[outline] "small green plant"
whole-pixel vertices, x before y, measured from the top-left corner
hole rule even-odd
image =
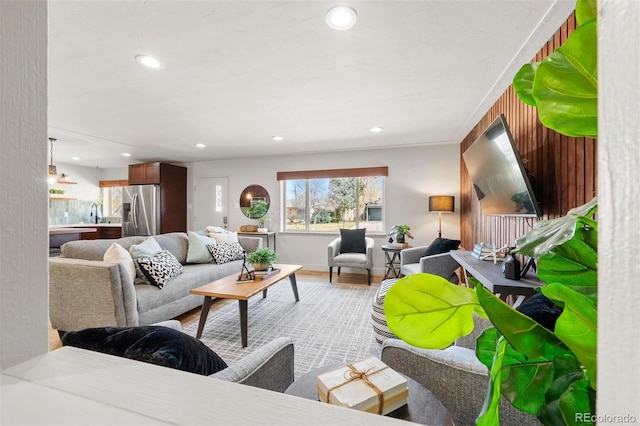
[[[396,241],[400,242],[404,242],[405,236],[412,239],[414,238],[410,232],[410,225],[393,225],[393,226],[387,236],[395,237]]]
[[[52,194],[64,194],[65,192],[64,190],[58,189],[49,189],[49,193]]]
[[[277,253],[270,249],[266,248],[262,248],[248,254],[246,259],[248,263],[255,264],[270,265],[274,263],[277,259]]]

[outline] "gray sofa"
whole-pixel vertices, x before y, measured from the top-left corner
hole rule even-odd
[[[49,258],[49,307],[51,326],[60,332],[85,329],[90,327],[147,325],[171,319],[203,304],[202,296],[191,295],[190,290],[231,274],[240,273],[242,260],[233,261],[223,264],[186,264],[188,237],[186,233],[179,232],[153,236],[162,248],[170,251],[184,266],[184,270],[161,289],[137,278],[134,283],[121,264],[103,262],[104,253],[115,241],[129,251],[130,246],[144,241],[147,237],[127,237],[118,239],[82,240],[65,243],[61,248],[61,256]],[[262,238],[239,236],[238,241],[248,253],[262,247]]]

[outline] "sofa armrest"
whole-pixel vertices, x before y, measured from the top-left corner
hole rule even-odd
[[[54,257],[49,259],[49,313],[52,327],[60,331],[74,331],[92,327],[113,326],[138,326],[138,318],[136,294],[133,282],[128,274],[120,264],[61,257]]]
[[[280,337],[266,344],[224,369],[210,376],[222,380],[240,383],[277,392],[284,392],[294,379],[294,350],[293,341],[286,337]]]
[[[332,267],[334,258],[339,254],[340,246],[341,242],[341,238],[335,238],[335,239],[331,241],[328,245],[328,266]]]
[[[423,257],[426,251],[427,246],[419,246],[421,247],[416,247],[404,249],[400,251],[400,262],[401,268],[403,265],[410,264],[419,263],[421,257]]]
[[[238,241],[243,248],[249,253],[250,253],[262,248],[263,242],[262,238],[258,237],[238,236]]]
[[[489,384],[488,369],[477,359],[473,350],[456,346],[452,346],[443,350],[433,350],[417,348],[397,339],[386,339],[383,344],[381,356],[381,360],[391,368],[412,378],[424,386],[434,394],[450,412],[456,425],[475,424],[477,417],[481,411]],[[501,424],[510,425],[540,425],[539,421],[535,417],[515,409],[503,396],[500,403],[500,418]]]

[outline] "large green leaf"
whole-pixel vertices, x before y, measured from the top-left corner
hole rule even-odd
[[[575,29],[562,46],[557,49],[540,63],[534,77],[532,93],[538,107],[539,118],[542,124],[551,129],[568,136],[579,137],[583,136],[597,138],[598,99],[597,68],[597,20],[591,20]]]
[[[392,332],[403,340],[412,345],[424,348],[439,349],[448,347],[457,339],[470,333],[474,328],[473,311],[485,317],[484,312],[478,302],[474,290],[453,284],[442,277],[430,274],[412,274],[401,279],[389,289],[385,298],[384,307],[387,323]]]
[[[533,82],[535,74],[539,63],[528,63],[523,65],[513,79],[513,87],[518,97],[526,104],[532,106],[537,107],[537,104],[532,94]]]
[[[576,19],[579,26],[593,19],[597,19],[597,0],[577,0],[575,11]]]
[[[556,247],[573,238],[575,231],[586,224],[597,230],[597,223],[588,219],[594,215],[597,209],[597,198],[594,197],[591,201],[583,205],[570,210],[566,216],[556,219],[537,222],[536,228],[517,239],[516,244],[518,248],[517,252],[536,259],[547,253]]]
[[[595,393],[588,390],[585,392],[584,386],[587,382],[581,366],[573,354],[555,357],[553,362],[555,374],[554,379],[547,390],[546,397],[547,402],[538,415],[539,419],[546,425],[576,424],[577,418],[576,414],[589,413],[594,412],[595,404]],[[578,424],[592,424],[589,420],[582,423],[578,422]]]
[[[545,394],[547,389],[554,377],[553,364],[551,360],[543,357],[531,360],[514,349],[511,345],[507,345],[502,360],[501,384],[500,389],[502,394],[517,408],[525,412],[536,415],[545,404]],[[496,328],[489,328],[478,338],[476,346],[476,356],[491,369],[497,346],[498,334]]]
[[[569,347],[588,372],[589,382],[593,389],[597,389],[596,383],[597,377],[597,312],[595,304],[592,300],[561,284],[551,284],[541,288],[541,292],[547,297],[564,307],[563,312],[556,321],[555,332],[559,339]]]
[[[551,332],[534,320],[512,308],[483,287],[478,285],[476,292],[479,301],[493,324],[515,349],[531,359],[543,356],[549,358],[569,352],[566,346]]]
[[[502,371],[503,362],[508,342],[501,336],[497,341],[495,352],[491,367],[489,384],[481,412],[476,421],[476,426],[500,426],[499,413],[499,405],[501,393]]]

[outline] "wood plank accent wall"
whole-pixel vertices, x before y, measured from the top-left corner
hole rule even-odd
[[[561,135],[541,125],[538,118],[537,109],[524,104],[517,96],[511,85],[480,121],[462,141],[460,146],[461,182],[461,234],[462,246],[471,249],[474,243],[483,242],[501,246],[505,244],[515,245],[515,239],[534,227],[536,219],[488,216],[483,216],[462,156],[464,152],[500,113],[504,114],[513,136],[516,147],[524,160],[525,166],[533,176],[532,184],[536,197],[541,204],[544,220],[563,216],[570,209],[590,201],[596,195],[597,163],[597,140],[588,138],[574,138]],[[573,13],[567,21],[545,45],[531,61],[539,62],[545,58],[563,43],[576,26]]]

